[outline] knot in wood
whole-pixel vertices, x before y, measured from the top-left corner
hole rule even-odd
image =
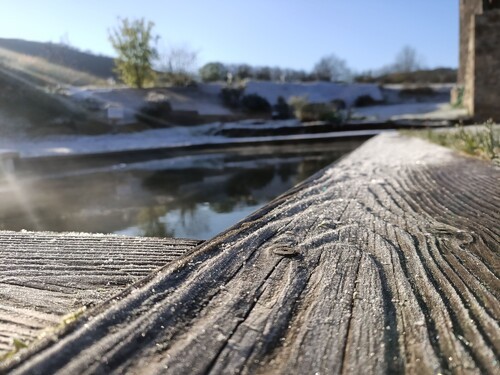
[[[271,247],[271,251],[276,255],[291,257],[298,255],[299,253],[297,250],[291,247],[284,245],[274,245]]]

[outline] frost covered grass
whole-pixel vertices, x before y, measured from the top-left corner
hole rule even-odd
[[[74,85],[107,85],[106,81],[93,75],[49,62],[42,58],[23,54],[0,48],[0,62],[4,67],[8,67],[12,72],[16,72],[22,76],[30,79],[42,85],[47,85],[54,86],[67,84]]]
[[[491,160],[497,164],[500,162],[500,125],[495,125],[491,120],[484,124],[468,127],[458,126],[453,129],[433,129],[413,131],[401,131],[403,134],[420,137],[443,146],[447,147],[487,160]]]

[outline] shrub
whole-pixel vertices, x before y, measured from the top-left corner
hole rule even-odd
[[[240,107],[240,100],[243,94],[244,89],[242,88],[226,87],[221,90],[220,95],[224,105],[229,108],[235,109]]]
[[[331,124],[340,124],[343,122],[343,118],[340,112],[333,110],[330,108],[331,109],[320,114],[319,119],[319,121],[323,121],[327,122]]]
[[[183,72],[179,72],[175,73],[171,72],[161,73],[157,74],[156,84],[160,86],[164,84],[179,87],[186,87],[194,85],[196,82],[194,78],[191,74]]]
[[[222,81],[226,79],[228,74],[227,68],[224,64],[217,62],[212,62],[206,64],[199,69],[199,75],[203,82],[207,82]]]
[[[331,102],[332,106],[335,110],[342,110],[347,108],[345,101],[341,99],[336,99]]]
[[[337,111],[329,104],[323,103],[309,103],[301,108],[299,119],[304,122],[317,121],[325,121],[335,123],[341,123],[341,117]]]
[[[282,96],[278,97],[277,102],[273,107],[273,119],[282,119],[280,120],[288,119],[292,117],[293,117],[292,108],[288,104]]]
[[[369,95],[362,95],[357,98],[356,99],[354,103],[354,107],[362,107],[371,106],[377,104],[377,102]]]
[[[306,97],[295,96],[290,98],[289,103],[293,107],[295,116],[297,118],[302,122],[321,121],[338,124],[342,122],[342,117],[333,103],[309,103]]]
[[[161,101],[149,102],[143,106],[140,110],[136,115],[137,120],[150,124],[155,125],[162,122],[161,120],[167,118],[171,114],[172,110],[171,103],[165,100]]]
[[[244,112],[248,113],[271,114],[271,106],[269,102],[264,98],[257,94],[250,94],[244,96],[241,100],[241,106]]]
[[[456,88],[456,98],[452,105],[455,108],[462,108],[464,104],[463,101],[464,95],[464,91],[465,91],[464,87],[460,87]]]
[[[307,97],[305,96],[291,96],[289,100],[289,104],[292,108],[294,114],[296,118],[301,118],[300,114],[302,110],[303,107],[309,103]]]

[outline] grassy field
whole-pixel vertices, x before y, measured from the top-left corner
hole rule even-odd
[[[482,159],[491,160],[496,164],[500,164],[500,125],[496,125],[491,121],[484,124],[466,127],[458,126],[452,129],[434,129],[411,131],[402,131],[403,134],[419,137],[440,145],[451,148],[464,153],[478,157]]]

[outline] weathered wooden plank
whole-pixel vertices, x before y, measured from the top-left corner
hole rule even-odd
[[[500,171],[490,164],[462,156],[423,141],[395,135],[384,135],[371,140],[349,156],[276,200],[226,232],[200,246],[194,253],[173,262],[156,273],[154,277],[84,315],[73,328],[63,331],[56,343],[45,339],[4,366],[15,374],[34,373],[129,373],[133,374],[158,373],[387,373],[498,373],[500,345],[499,316]]]
[[[71,233],[61,234],[41,232],[9,232],[5,231],[0,233],[0,356],[13,348],[11,341],[15,338],[24,343],[30,343],[40,335],[41,331],[59,325],[63,316],[85,306],[89,307],[100,303],[110,298],[129,285],[147,276],[154,270],[181,256],[200,243],[199,241],[170,239],[136,238],[121,236]]]

